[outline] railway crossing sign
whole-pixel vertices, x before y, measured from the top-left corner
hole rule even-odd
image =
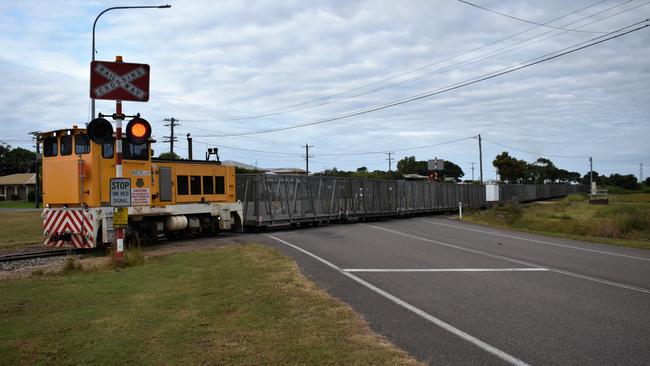
[[[110,203],[112,207],[127,207],[131,206],[131,178],[110,178]]]
[[[90,99],[99,99],[147,102],[149,98],[150,66],[147,64],[141,64],[118,62],[96,61],[91,61],[90,92]]]

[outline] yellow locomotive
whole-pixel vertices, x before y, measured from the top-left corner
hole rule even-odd
[[[130,123],[122,142],[123,159],[122,176],[131,180],[131,205],[128,209],[127,241],[138,242],[164,235],[172,236],[184,233],[214,233],[218,231],[240,228],[242,223],[242,204],[235,199],[235,167],[223,166],[217,161],[181,160],[166,160],[152,157],[150,127],[146,121]],[[91,122],[86,128],[75,127],[40,133],[39,139],[42,149],[42,177],[44,245],[60,247],[69,245],[79,248],[91,248],[111,243],[115,237],[115,230],[113,226],[114,208],[110,206],[109,183],[116,175],[114,154],[116,150],[115,135],[109,122],[105,120],[102,124]],[[129,137],[134,133],[141,134],[148,128],[149,133],[144,141],[135,141]]]

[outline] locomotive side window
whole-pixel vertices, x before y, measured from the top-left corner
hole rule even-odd
[[[214,194],[214,178],[211,176],[203,176],[203,194]]]
[[[201,177],[199,176],[191,176],[190,179],[190,184],[191,194],[194,195],[200,195],[201,193]]]
[[[148,143],[138,144],[132,144],[126,139],[122,139],[123,153],[123,158],[133,160],[148,160]]]
[[[58,152],[58,142],[56,137],[48,137],[44,139],[43,144],[43,153],[45,157],[48,157],[57,156]]]
[[[61,151],[61,155],[71,155],[72,153],[72,137],[71,135],[61,136],[60,147]]]
[[[88,136],[84,134],[80,134],[75,136],[75,154],[79,155],[82,154],[86,154],[90,152],[90,141]]]
[[[188,195],[189,193],[188,187],[189,189],[188,180],[188,176],[183,176],[179,175],[178,177],[177,175],[177,194],[180,195]]]
[[[113,158],[114,154],[114,139],[113,139],[108,143],[102,144],[102,157],[108,159]]]
[[[215,194],[225,194],[225,180],[223,176],[217,176],[215,177],[216,181],[216,187]]]

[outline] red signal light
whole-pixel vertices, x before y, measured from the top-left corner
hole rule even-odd
[[[137,117],[130,121],[127,125],[126,130],[127,139],[133,144],[137,145],[141,144],[146,143],[151,135],[151,127],[147,120]]]

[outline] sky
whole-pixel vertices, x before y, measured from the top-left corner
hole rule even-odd
[[[146,63],[152,67],[149,102],[124,102],[125,114],[139,113],[152,124],[156,155],[170,149],[162,140],[169,132],[163,119],[177,118],[175,153],[187,156],[187,132],[194,140],[194,158],[202,158],[208,147],[219,147],[221,160],[234,160],[265,168],[304,167],[305,144],[310,145],[310,172],[332,168],[354,170],[365,165],[369,170],[388,169],[387,152],[393,152],[393,170],[398,160],[411,155],[422,161],[436,157],[459,164],[468,178],[479,175],[478,133],[482,135],[484,179],[496,177],[492,159],[503,151],[530,162],[542,156],[551,159],[558,167],[584,174],[589,170],[588,156],[593,156],[594,170],[602,174],[639,174],[640,163],[645,163],[644,177],[650,174],[650,26],[556,58],[469,85],[461,85],[583,45],[621,33],[609,33],[650,18],[648,0],[576,0],[572,1],[472,0],[483,9],[455,0],[345,1],[246,1],[169,1],[170,9],[110,10],[99,19],[96,30],[96,60],[112,61],[120,54],[125,62]],[[29,131],[45,131],[86,124],[91,120],[89,84],[93,19],[104,9],[113,6],[156,5],[167,3],[123,1],[0,1],[0,107],[3,123],[0,142],[30,149]],[[114,102],[97,100],[97,112],[114,113]],[[323,122],[297,128],[290,127],[314,122]],[[283,130],[247,135],[273,129]]]

